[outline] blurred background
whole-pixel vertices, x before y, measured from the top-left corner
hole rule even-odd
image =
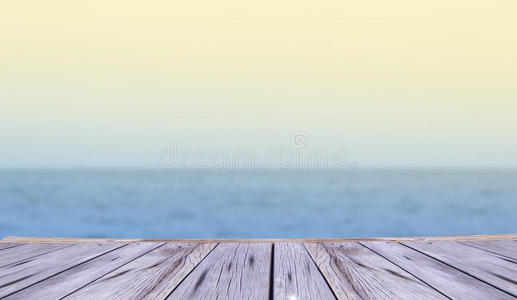
[[[517,233],[517,146],[515,114],[517,107],[517,2],[508,0],[474,0],[418,2],[406,0],[384,1],[370,0],[276,1],[244,2],[235,0],[125,1],[4,0],[0,5],[0,235],[102,237],[192,238],[259,237],[351,237]]]
[[[331,237],[368,237],[515,233],[517,226],[517,171],[401,170],[283,170],[74,170],[2,171],[0,177],[1,214],[0,231],[2,235],[93,237],[198,238]]]

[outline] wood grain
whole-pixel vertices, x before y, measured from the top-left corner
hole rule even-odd
[[[336,299],[333,293],[307,251],[302,244],[296,243],[275,243],[274,248],[274,298],[283,300],[302,299]]]
[[[72,244],[61,244],[26,244],[19,246],[6,249],[0,252],[0,267],[2,267],[25,260],[26,259],[35,257],[49,253],[55,251],[59,249],[65,248],[74,245]]]
[[[49,300],[62,298],[72,293],[90,283],[135,259],[164,244],[162,243],[133,243],[120,248],[98,257],[38,283],[28,288],[22,290],[6,298],[7,299],[37,299],[42,300],[49,299]]]
[[[37,283],[50,277],[105,253],[122,246],[125,244],[98,244],[86,243],[84,244],[78,244],[60,249],[40,256],[26,259],[15,264],[0,268],[0,297],[4,297]]]
[[[244,244],[246,243],[227,243],[218,245],[203,261],[174,291],[168,299],[268,299],[269,295],[271,254],[272,244],[262,243]]]
[[[456,268],[470,275],[488,283],[515,296],[517,295],[517,260],[458,243],[459,242],[404,242],[403,244],[422,252],[432,257]]]
[[[311,243],[318,242],[347,242],[370,241],[443,241],[471,241],[476,240],[483,241],[506,240],[517,240],[517,234],[497,234],[495,235],[474,235],[452,236],[409,237],[388,237],[366,238],[325,238],[309,239],[305,238],[291,239],[122,239],[82,238],[41,237],[23,237],[9,236],[4,238],[1,242],[18,243],[81,243],[85,242],[90,243],[111,243],[115,242],[122,243],[147,242],[161,242],[197,243],[236,243],[240,242],[247,243],[264,243],[287,242]]]
[[[327,280],[338,299],[446,299],[445,297],[423,283],[413,276],[367,248],[360,244],[356,243],[310,243],[305,245],[312,257]]]
[[[473,241],[471,242],[461,242],[466,245],[467,245],[487,251],[506,256],[517,260],[517,241],[494,241],[490,242],[482,241]]]
[[[454,299],[508,299],[517,295],[517,262],[515,251],[517,244],[512,235],[501,235],[464,238],[444,237],[437,241],[426,238],[396,238],[397,243],[389,239],[331,239],[342,242],[337,243],[324,239],[264,239],[275,243],[259,240],[225,240],[221,243],[166,243],[161,240],[132,240],[128,243],[115,243],[126,239],[80,239],[74,244],[75,239],[38,239],[43,242],[22,244],[0,242],[0,298],[6,296],[10,299],[140,299],[333,299],[436,299],[447,297]],[[312,241],[303,244],[298,241]]]
[[[139,299],[165,299],[172,291],[213,248],[216,244],[171,243],[170,243],[168,243],[136,259],[113,272],[106,275],[65,298],[66,299]]]
[[[447,296],[453,299],[469,299],[473,300],[482,299],[514,299],[513,297],[487,284],[449,266],[414,250],[404,246],[396,242],[379,242],[362,242],[365,246],[379,254],[426,283]]]

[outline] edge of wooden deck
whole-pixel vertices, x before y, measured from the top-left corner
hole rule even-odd
[[[213,243],[248,243],[281,242],[319,243],[320,242],[350,242],[373,241],[392,241],[396,242],[401,241],[482,241],[505,240],[517,240],[517,234],[494,234],[492,235],[469,235],[447,236],[413,237],[388,237],[366,238],[282,238],[278,239],[272,238],[246,239],[124,239],[102,238],[78,238],[56,237],[30,237],[8,236],[3,238],[0,243],[125,243],[148,242],[174,242]]]

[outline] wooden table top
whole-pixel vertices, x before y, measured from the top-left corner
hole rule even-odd
[[[13,299],[288,299],[515,299],[517,295],[517,235],[485,235],[476,236],[358,239],[302,239],[166,240],[38,238],[8,237],[0,242],[0,298]]]

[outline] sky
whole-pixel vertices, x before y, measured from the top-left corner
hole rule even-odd
[[[236,153],[242,150],[266,153],[272,149],[300,147],[293,143],[293,135],[302,134],[305,150],[319,149],[334,153],[345,151],[350,162],[363,167],[443,167],[494,168],[517,167],[517,2],[513,0],[406,1],[338,0],[307,1],[303,0],[221,1],[195,0],[166,1],[34,0],[1,0],[0,5],[0,167],[163,167],[162,155],[173,147],[193,151]]]

